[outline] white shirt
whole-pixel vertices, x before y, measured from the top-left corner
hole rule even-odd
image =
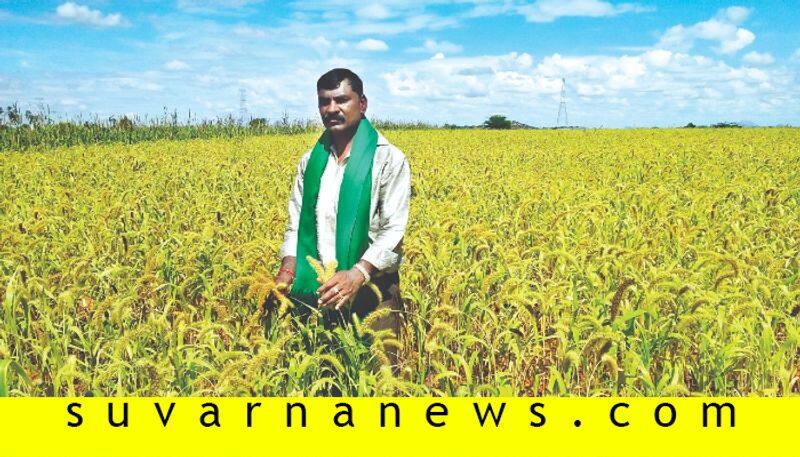
[[[361,258],[373,265],[379,270],[378,276],[385,273],[398,271],[403,259],[402,241],[407,224],[411,185],[410,163],[402,151],[390,143],[379,131],[372,169],[372,181],[370,209],[369,245]],[[349,160],[349,151],[340,166],[333,144],[321,180],[317,208],[317,228],[318,250],[322,261],[327,262],[336,258],[336,220],[340,186]],[[280,257],[296,256],[304,172],[312,151],[313,147],[301,157],[289,202],[288,211],[289,216],[283,243],[280,250]]]

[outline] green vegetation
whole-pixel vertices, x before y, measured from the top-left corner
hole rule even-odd
[[[22,112],[16,104],[5,108],[0,107],[0,150],[43,150],[66,146],[119,143],[132,144],[144,141],[205,139],[222,138],[228,139],[280,134],[296,134],[321,131],[322,125],[316,120],[291,120],[285,115],[280,119],[272,121],[264,118],[254,118],[241,122],[232,116],[202,121],[193,120],[190,112],[188,119],[180,120],[176,111],[170,113],[165,111],[161,117],[152,119],[130,118],[126,116],[85,120],[78,118],[67,121],[57,121],[51,118],[47,112],[34,113],[30,111]],[[385,130],[428,129],[435,126],[420,122],[402,122],[377,119],[372,121],[376,128]]]
[[[498,115],[492,115],[484,122],[483,127],[490,129],[512,129],[512,121],[507,119],[506,116]]]

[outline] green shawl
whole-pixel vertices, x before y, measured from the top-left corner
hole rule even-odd
[[[368,247],[369,214],[371,197],[373,159],[376,150],[378,133],[364,116],[360,121],[353,139],[349,157],[341,185],[338,200],[336,231],[336,258],[338,262],[337,271],[348,270],[359,260]],[[327,164],[331,139],[327,129],[318,140],[312,151],[304,172],[302,203],[299,222],[295,279],[290,293],[291,297],[307,305],[316,307],[318,300],[317,290],[321,285],[317,280],[317,275],[305,256],[319,260],[317,241],[317,227],[316,206],[319,194],[321,177]]]

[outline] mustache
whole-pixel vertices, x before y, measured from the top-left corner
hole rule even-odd
[[[327,122],[334,120],[337,120],[343,122],[346,120],[341,116],[337,115],[332,115],[324,117],[324,121]]]

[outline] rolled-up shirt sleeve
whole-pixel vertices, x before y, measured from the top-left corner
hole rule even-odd
[[[411,176],[409,160],[401,153],[396,156],[399,160],[390,161],[381,177],[379,189],[380,213],[380,228],[377,233],[376,238],[363,254],[362,259],[373,265],[380,271],[390,269],[399,268],[401,260],[402,241],[408,221],[409,205],[411,190]]]
[[[287,256],[296,256],[297,252],[298,231],[300,219],[300,214],[302,203],[303,182],[304,170],[310,154],[309,150],[301,159],[298,164],[297,171],[292,190],[290,196],[288,206],[288,218],[283,242],[280,249],[280,255],[281,259]]]

